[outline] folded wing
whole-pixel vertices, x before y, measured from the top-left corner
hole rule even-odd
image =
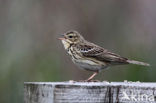
[[[110,63],[115,65],[116,64],[128,64],[127,60],[129,59],[120,56],[120,55],[110,52],[107,50],[94,44],[93,46],[93,44],[89,45],[88,44],[86,45],[87,44],[84,44],[80,45],[77,47],[83,56],[95,59],[101,61]]]

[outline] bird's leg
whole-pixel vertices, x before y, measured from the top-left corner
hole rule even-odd
[[[93,79],[98,73],[98,72],[99,71],[95,72],[86,80],[87,82]]]

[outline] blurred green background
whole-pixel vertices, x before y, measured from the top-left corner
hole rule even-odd
[[[78,69],[78,67],[74,65],[64,49],[62,44],[57,38],[63,33],[72,29],[79,31],[87,40],[91,41],[103,47],[121,55],[129,58],[150,63],[152,67],[148,67],[133,65],[116,66],[102,72],[96,77],[96,79],[112,81],[122,81],[126,80],[131,81],[156,82],[156,55],[155,57],[156,49],[156,1],[152,0],[81,0],[0,0],[0,103],[23,103],[23,82],[53,82],[58,81],[79,80],[86,79],[92,73]]]

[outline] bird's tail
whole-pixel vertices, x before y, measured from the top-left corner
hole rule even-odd
[[[128,63],[133,64],[141,65],[146,66],[150,66],[150,64],[138,61],[132,60],[127,60]]]

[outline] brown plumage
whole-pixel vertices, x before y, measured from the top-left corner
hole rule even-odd
[[[133,60],[130,60],[117,54],[111,52],[106,49],[103,48],[93,43],[89,42],[82,37],[77,31],[68,31],[67,33],[63,34],[63,38],[58,38],[61,39],[64,46],[68,53],[71,57],[73,62],[79,66],[83,69],[91,71],[92,71],[96,72],[89,78],[86,80],[88,81],[92,80],[95,75],[97,75],[97,73],[103,69],[104,69],[110,66],[115,65],[130,64],[134,64],[148,66],[150,65],[147,63],[137,61]]]

